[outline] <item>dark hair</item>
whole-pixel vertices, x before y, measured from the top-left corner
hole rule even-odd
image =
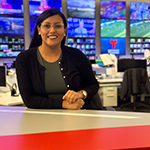
[[[38,35],[38,33],[37,26],[38,26],[40,27],[42,22],[46,19],[54,15],[59,15],[62,19],[64,24],[64,28],[68,27],[67,26],[67,21],[63,13],[62,13],[57,9],[52,8],[54,9],[49,9],[45,11],[40,15],[38,19],[35,27],[33,36],[31,41],[30,44],[29,48],[40,46],[42,43],[42,39],[40,35]],[[63,44],[64,46],[65,42],[66,37],[64,37],[61,43],[62,46]]]

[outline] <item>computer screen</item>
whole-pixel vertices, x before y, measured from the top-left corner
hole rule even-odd
[[[150,20],[142,21],[144,20],[130,20],[130,37],[150,37]]]
[[[8,14],[15,15],[13,14],[18,15],[23,15],[23,0],[10,0],[4,1],[6,0],[1,0],[0,3],[0,14]]]
[[[150,19],[150,3],[138,2],[131,2],[130,5],[130,19],[133,20],[145,20]]]
[[[61,11],[62,11],[62,7],[61,0],[29,0],[29,15],[34,15],[38,16],[44,11],[51,8],[55,8]]]
[[[124,38],[101,38],[101,54],[105,54],[107,53],[117,55],[125,55],[126,53],[126,39]]]
[[[146,60],[132,59],[119,59],[118,62],[118,72],[123,72],[128,69],[135,68],[142,68],[146,70],[147,66],[147,64]]]
[[[24,37],[18,37],[4,36],[5,37],[1,36],[0,39],[0,58],[11,58],[9,57],[13,58],[11,57],[15,58],[21,51],[25,50],[24,45]]]
[[[126,37],[126,20],[122,20],[110,19],[101,19],[101,37]]]
[[[95,37],[96,23],[95,19],[76,18],[68,18],[68,37]]]
[[[7,16],[0,17],[0,36],[15,36],[20,37],[24,36],[24,20],[23,16],[12,16],[8,15],[10,16],[5,17]]]
[[[124,1],[110,1],[104,0],[106,1],[101,1],[100,4],[100,15],[101,19],[104,18],[120,19],[126,19],[126,2]]]
[[[73,18],[77,17],[78,18],[95,18],[95,0],[77,0],[79,1],[75,0],[67,0],[67,11],[68,17]]]
[[[0,66],[0,86],[6,86],[6,66]]]
[[[29,0],[29,7],[30,23],[30,35],[32,38],[34,31],[34,27],[35,29],[36,22],[40,14],[44,11],[51,8],[55,8],[62,12],[62,7],[61,0]]]

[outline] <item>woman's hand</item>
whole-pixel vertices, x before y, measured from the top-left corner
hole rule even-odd
[[[81,109],[83,106],[85,102],[80,98],[78,99],[74,102],[75,103],[69,104],[67,100],[64,100],[62,103],[62,107],[68,109]]]
[[[72,104],[73,103],[78,99],[82,99],[82,94],[79,93],[72,90],[68,90],[65,94],[62,99],[68,101],[68,104]]]

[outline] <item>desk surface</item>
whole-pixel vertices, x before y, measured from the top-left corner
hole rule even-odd
[[[48,150],[50,149],[81,150],[87,149],[85,150],[116,149],[130,149],[137,148],[146,149],[148,146],[150,149],[150,141],[149,143],[150,135],[150,120],[147,118],[150,118],[150,113],[138,113],[111,111],[105,111],[83,110],[58,110],[28,109],[25,107],[14,107],[0,106],[0,121],[1,119],[0,128],[0,149],[10,150],[8,149],[17,150],[34,150],[32,149],[41,150],[41,149]]]
[[[123,79],[124,78],[106,78],[104,79],[97,79],[100,84],[118,84],[122,83]]]

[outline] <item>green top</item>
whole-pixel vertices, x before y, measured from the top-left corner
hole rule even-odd
[[[51,63],[46,61],[47,60],[44,60],[39,51],[39,48],[37,51],[37,57],[40,64],[45,67],[45,89],[48,94],[48,97],[57,99],[61,99],[64,94],[66,93],[67,89],[64,79],[63,79],[61,71],[60,72],[59,61],[60,61],[62,57],[62,53],[60,57],[57,61]]]

